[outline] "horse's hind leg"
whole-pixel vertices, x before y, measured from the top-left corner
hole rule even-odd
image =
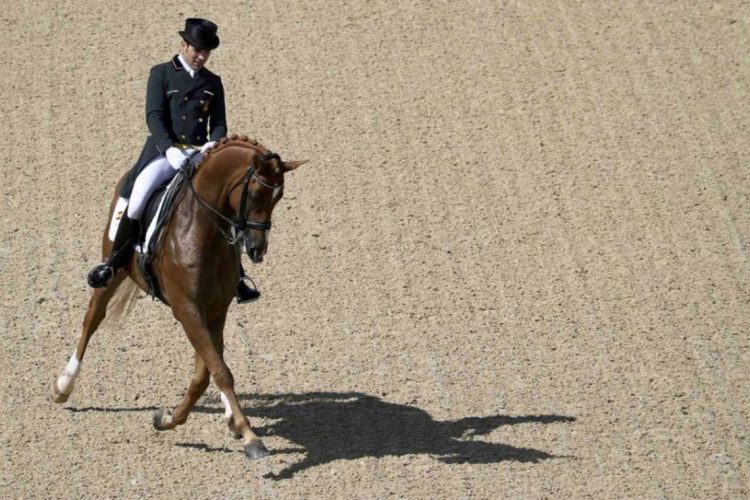
[[[195,353],[194,372],[190,384],[182,401],[173,412],[167,409],[160,409],[154,414],[153,425],[158,430],[168,430],[185,423],[193,406],[204,393],[210,382],[210,373],[206,364],[196,349]],[[226,312],[209,323],[210,337],[215,348],[219,355],[223,356],[223,330],[226,318]]]
[[[209,371],[200,355],[196,351],[195,356],[194,373],[186,393],[181,403],[175,408],[174,412],[167,410],[159,410],[154,414],[153,421],[153,426],[158,430],[168,430],[185,423],[193,406],[206,390],[210,381],[210,375]]]
[[[106,315],[107,305],[126,276],[124,271],[116,274],[111,283],[105,288],[95,289],[89,303],[88,309],[84,319],[82,332],[75,351],[66,366],[62,374],[52,383],[51,392],[51,400],[56,403],[65,403],[73,390],[75,381],[80,372],[80,368],[89,340]]]

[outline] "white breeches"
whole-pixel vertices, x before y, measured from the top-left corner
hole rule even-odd
[[[171,167],[164,155],[160,155],[148,164],[136,179],[134,185],[130,198],[128,208],[128,217],[131,219],[140,219],[145,209],[146,204],[151,194],[168,181],[178,172]],[[195,150],[191,149],[183,151],[189,156]]]
[[[128,217],[135,220],[140,218],[145,208],[146,203],[153,192],[175,175],[177,171],[172,168],[163,154],[148,164],[136,179],[134,185],[130,198],[128,208]]]

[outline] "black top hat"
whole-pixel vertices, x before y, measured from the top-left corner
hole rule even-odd
[[[216,34],[218,27],[213,22],[199,18],[188,18],[185,22],[185,30],[177,32],[183,37],[183,39],[191,45],[200,50],[212,50],[219,46],[220,41]]]

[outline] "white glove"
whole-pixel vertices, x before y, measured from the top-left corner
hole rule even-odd
[[[176,170],[180,170],[184,166],[188,159],[188,157],[178,148],[173,146],[173,147],[168,148],[165,154],[167,160],[172,168]]]
[[[201,146],[200,151],[203,155],[204,154],[209,150],[215,147],[216,143],[216,141],[210,141]]]

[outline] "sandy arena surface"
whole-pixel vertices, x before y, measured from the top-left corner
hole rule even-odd
[[[0,498],[746,498],[750,493],[750,220],[750,145],[750,10],[746,1],[371,1],[106,2],[91,0],[4,0],[0,15],[3,52],[2,93],[1,311]],[[185,16],[209,17],[219,25],[222,43],[208,64],[226,84],[230,131],[254,136],[286,158],[312,161],[289,176],[265,263],[248,267],[265,295],[256,305],[232,306],[226,330],[227,355],[245,412],[274,454],[251,462],[225,429],[217,388],[212,385],[185,425],[162,434],[151,427],[152,411],[179,403],[192,372],[192,348],[168,309],[142,294],[125,321],[105,323],[92,340],[74,393],[64,406],[49,402],[49,387],[73,351],[89,298],[85,275],[99,259],[99,243],[115,181],[135,161],[146,134],[143,106],[148,68],[175,54]]]

